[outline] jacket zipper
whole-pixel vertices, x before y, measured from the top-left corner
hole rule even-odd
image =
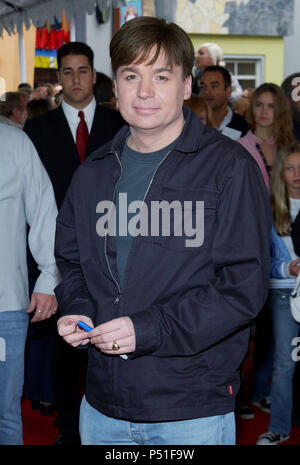
[[[106,252],[107,235],[105,236],[104,247],[104,252],[106,260],[110,274],[116,285],[118,290],[118,293],[114,300],[114,304],[118,304],[121,298],[122,293],[121,292],[120,286],[117,280],[114,276],[111,269]],[[146,197],[152,184],[154,178],[156,174],[162,163],[163,163],[170,153],[170,151],[169,151],[160,162],[156,168],[154,173],[150,181],[146,191],[142,202],[144,203]],[[122,176],[122,165],[118,156],[117,152],[113,152],[116,157],[120,166],[121,172],[115,187],[113,195],[113,201],[114,203],[117,187]]]
[[[150,181],[147,189],[143,199],[143,204],[144,202],[146,197],[152,184],[154,178],[157,172],[161,165],[165,160],[170,153],[170,151],[169,151],[160,162],[156,168],[154,173]]]
[[[120,300],[121,296],[121,291],[119,283],[113,274],[108,259],[106,251],[107,241],[107,234],[105,235],[104,248],[104,252],[108,268],[111,276],[117,287],[118,291],[118,293],[114,300],[114,304],[118,304]],[[114,189],[113,197],[113,201],[114,203],[117,187],[120,181],[122,174],[122,165],[118,156],[117,152],[113,152],[120,166],[120,175]],[[110,216],[111,210],[110,211],[108,217]]]

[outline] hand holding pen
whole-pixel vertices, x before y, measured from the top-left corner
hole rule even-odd
[[[82,315],[64,316],[58,320],[58,331],[65,341],[75,347],[88,344],[90,342],[103,352],[112,355],[118,355],[124,359],[128,358],[125,352],[133,352],[135,347],[135,334],[133,325],[131,319],[128,317],[121,317],[102,324],[95,329],[91,320],[91,319]],[[122,349],[114,338],[114,337],[121,341],[122,341]],[[107,339],[109,336],[109,339],[113,338],[109,343]],[[94,329],[93,333],[89,334]]]
[[[78,321],[80,321],[92,329],[94,327],[93,323],[91,319],[85,316],[81,315],[67,315],[69,316],[64,316],[59,319],[57,323],[58,332],[60,336],[62,336],[65,341],[73,347],[77,347],[81,345],[86,345],[90,342],[90,338],[87,336],[88,332],[82,329],[78,326]]]

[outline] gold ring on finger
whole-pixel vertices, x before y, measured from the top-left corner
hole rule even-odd
[[[112,350],[115,351],[119,350],[120,348],[120,347],[116,341],[114,339],[112,346]]]

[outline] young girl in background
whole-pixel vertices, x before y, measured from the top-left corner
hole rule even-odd
[[[271,200],[274,223],[271,235],[271,271],[269,305],[271,313],[274,348],[272,376],[270,421],[268,431],[260,436],[257,441],[257,445],[273,445],[288,440],[291,428],[293,389],[293,376],[296,362],[292,359],[292,340],[299,335],[299,324],[295,322],[291,314],[289,301],[290,295],[295,285],[296,279],[300,269],[300,260],[295,253],[291,237],[291,226],[300,208],[300,143],[292,143],[280,149],[273,167],[270,185],[271,193]]]
[[[275,162],[278,151],[284,146],[294,142],[293,128],[291,114],[288,107],[285,95],[280,87],[272,83],[265,83],[256,88],[251,97],[246,117],[250,129],[245,136],[236,141],[244,146],[257,162],[268,190],[270,190],[270,179],[272,168]],[[268,300],[256,319],[253,373],[250,399],[252,403],[266,413],[270,413],[270,380],[272,368],[273,352],[272,336]],[[254,412],[246,403],[246,398],[242,387],[237,404],[237,412],[240,418],[245,419],[254,418]]]

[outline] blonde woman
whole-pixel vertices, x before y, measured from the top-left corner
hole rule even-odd
[[[268,431],[260,436],[257,441],[257,445],[273,445],[288,440],[291,428],[293,389],[293,378],[295,366],[292,356],[292,340],[299,335],[299,324],[294,321],[290,311],[289,297],[294,287],[296,279],[300,269],[300,259],[295,253],[291,237],[291,223],[295,220],[300,208],[300,143],[294,143],[283,147],[279,151],[273,167],[270,186],[271,190],[271,200],[274,223],[271,235],[271,271],[269,305],[271,316],[274,345],[271,392],[271,401],[270,420]]]
[[[217,43],[207,42],[200,45],[195,55],[195,80],[193,92],[195,93],[200,89],[196,89],[200,87],[199,82],[204,70],[208,66],[214,66],[216,65],[224,67],[227,65],[223,59],[223,52],[221,48]],[[230,100],[232,102],[241,97],[242,97],[243,90],[238,81],[235,77],[231,75],[232,89]]]
[[[223,53],[221,48],[215,43],[206,42],[200,45],[200,46],[195,55],[195,65],[197,69],[203,70],[205,67],[213,65],[225,66],[225,62],[223,60]]]
[[[294,141],[292,120],[285,96],[281,88],[275,84],[271,83],[265,83],[258,87],[254,92],[250,101],[249,107],[247,112],[246,119],[250,129],[246,135],[238,140],[256,160],[260,168],[267,187],[269,190],[269,179],[273,165],[274,165],[277,151],[285,145]]]

